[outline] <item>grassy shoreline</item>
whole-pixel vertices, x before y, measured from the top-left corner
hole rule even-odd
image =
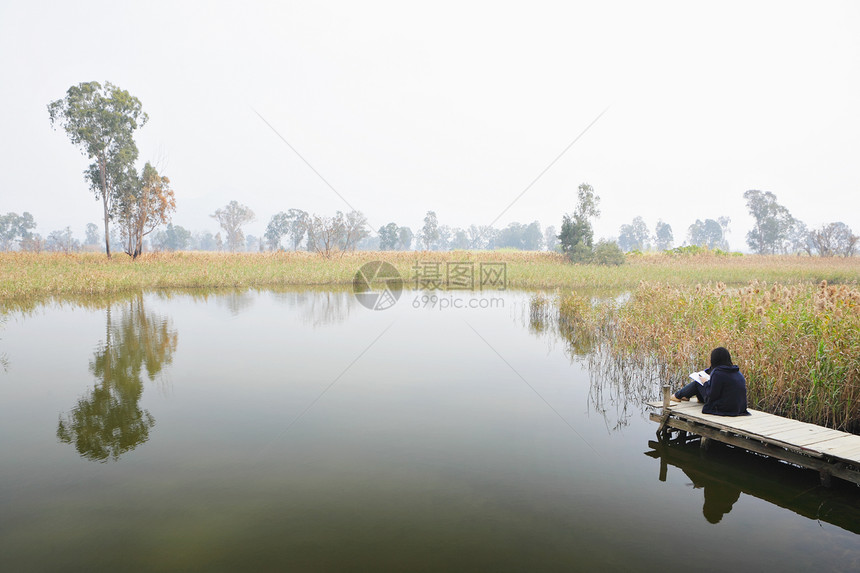
[[[633,288],[641,281],[694,285],[719,282],[736,285],[746,284],[753,280],[790,284],[828,282],[832,284],[860,282],[860,258],[817,258],[790,256],[720,256],[711,254],[688,256],[652,255],[630,256],[626,264],[615,267],[569,264],[560,254],[539,252],[497,251],[456,251],[452,252],[351,252],[329,259],[307,252],[251,253],[211,253],[205,252],[149,253],[134,261],[122,254],[109,259],[98,253],[60,254],[0,253],[0,300],[90,294],[109,294],[155,289],[236,288],[278,286],[322,286],[349,285],[363,263],[380,260],[393,264],[407,283],[414,277],[413,265],[417,263],[441,263],[443,274],[445,263],[468,262],[479,264],[505,262],[507,274],[507,288],[534,289],[567,288]]]
[[[710,350],[718,346],[728,347],[747,380],[750,407],[799,420],[860,434],[860,288],[855,284],[831,285],[824,281],[818,284],[766,284],[754,281],[743,287],[674,285],[642,282],[632,290],[630,298],[620,305],[612,301],[592,301],[575,292],[559,293],[553,299],[541,294],[533,295],[530,306],[532,323],[538,325],[548,319],[571,345],[590,351],[599,347],[627,363],[652,365],[660,370],[660,379],[673,383],[675,391],[688,381],[686,375],[707,365]]]
[[[687,372],[699,366],[713,346],[728,345],[748,375],[751,407],[852,431],[860,429],[860,258],[816,258],[789,256],[645,255],[628,257],[628,263],[615,267],[570,264],[559,254],[509,251],[457,251],[453,252],[353,252],[327,259],[315,254],[300,252],[227,254],[191,252],[147,254],[135,261],[121,254],[109,260],[102,254],[68,254],[0,253],[0,312],[34,307],[46,300],[75,301],[131,296],[147,291],[208,293],[220,289],[306,288],[350,289],[357,270],[367,262],[382,260],[395,265],[408,287],[413,286],[414,264],[439,263],[443,278],[446,263],[472,262],[477,275],[481,263],[506,263],[506,288],[542,291],[556,290],[556,305],[547,306],[549,299],[540,299],[540,313],[558,313],[559,324],[565,325],[571,343],[589,346],[600,339],[611,346],[616,355],[632,361],[653,358],[660,362],[665,379],[683,380]],[[617,307],[611,298],[595,306],[584,292],[630,292],[631,299]]]

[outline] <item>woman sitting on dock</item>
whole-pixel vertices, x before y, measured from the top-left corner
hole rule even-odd
[[[671,395],[674,401],[685,401],[695,395],[703,404],[702,413],[729,416],[749,415],[747,408],[747,398],[746,381],[736,365],[732,364],[731,356],[727,348],[717,347],[711,353],[710,358],[711,366],[704,371],[710,375],[710,379],[703,383],[693,381]]]

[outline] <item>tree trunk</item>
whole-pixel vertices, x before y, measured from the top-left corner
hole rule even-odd
[[[108,258],[111,258],[109,231],[108,193],[106,179],[106,162],[103,156],[99,160],[99,165],[101,180],[101,189],[103,201],[104,216],[105,236],[106,253]]]

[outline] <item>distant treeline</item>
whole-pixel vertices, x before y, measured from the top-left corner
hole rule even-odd
[[[356,250],[377,251],[425,250],[430,251],[511,249],[527,251],[563,251],[575,262],[591,262],[598,247],[603,257],[618,262],[621,253],[671,250],[676,242],[670,224],[658,220],[652,232],[641,216],[620,227],[618,237],[593,243],[592,219],[599,216],[599,198],[589,184],[579,186],[579,201],[573,213],[563,216],[560,232],[552,225],[543,229],[537,220],[527,224],[514,222],[500,229],[485,225],[471,225],[465,228],[440,224],[434,211],[427,211],[422,227],[414,229],[390,221],[372,233],[366,217],[360,211],[336,212],[334,216],[322,216],[294,208],[272,215],[262,237],[244,234],[243,227],[255,220],[255,213],[248,207],[234,200],[211,215],[219,224],[219,231],[192,231],[171,222],[149,234],[136,250],[177,251],[185,250],[247,252],[289,250],[305,250],[329,256],[333,253]],[[812,231],[777,202],[774,193],[751,190],[743,194],[755,224],[746,236],[748,249],[757,254],[798,254],[851,257],[857,252],[858,238],[846,223],[832,222]],[[76,239],[70,227],[53,231],[44,237],[35,232],[36,222],[30,213],[17,214],[11,212],[0,216],[0,250],[74,252],[84,250],[103,252],[105,244],[95,223],[87,223],[83,240]],[[727,234],[731,221],[729,217],[697,220],[689,226],[681,248],[692,247],[729,251]],[[109,227],[109,243],[123,244],[129,236],[125,222],[120,219]]]
[[[334,217],[324,217],[293,209],[275,214],[271,219],[263,236],[243,235],[241,228],[248,220],[250,209],[231,202],[246,221],[227,207],[219,210],[226,226],[214,233],[209,230],[193,231],[171,223],[153,233],[143,244],[144,248],[157,251],[243,251],[303,250],[327,253],[337,250],[391,251],[428,250],[434,251],[514,249],[528,251],[562,251],[557,230],[552,224],[544,229],[538,221],[525,224],[514,222],[500,229],[489,226],[471,225],[467,228],[439,225],[435,212],[428,211],[422,227],[415,230],[390,222],[371,234],[365,217],[360,212],[336,213]],[[794,218],[786,225],[775,225],[766,218],[748,234],[748,245],[753,252],[764,254],[783,254],[800,253],[824,256],[852,256],[856,254],[858,239],[849,226],[839,221],[809,231],[804,223]],[[104,251],[104,242],[95,223],[88,223],[81,239],[77,238],[70,227],[52,231],[45,237],[35,232],[36,222],[30,213],[17,214],[11,212],[0,216],[0,250],[47,251],[57,252]],[[675,247],[671,225],[659,220],[652,233],[641,216],[621,226],[617,238],[610,239],[625,253],[669,250]],[[714,219],[697,220],[689,227],[682,247],[690,246],[729,251],[726,236],[730,220],[727,216]],[[119,229],[112,225],[110,232],[111,243],[121,244]]]

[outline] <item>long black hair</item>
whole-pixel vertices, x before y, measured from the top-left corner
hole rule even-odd
[[[733,363],[729,351],[723,347],[716,347],[711,353],[710,357],[711,367],[713,368],[719,366],[731,366]]]

